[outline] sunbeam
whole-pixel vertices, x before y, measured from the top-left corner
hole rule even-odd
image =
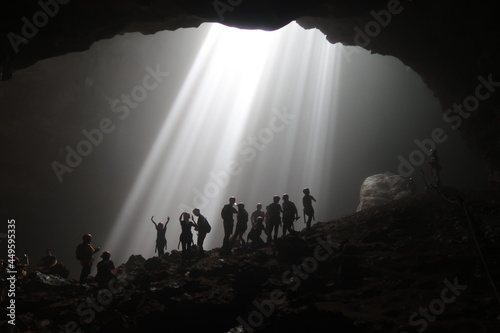
[[[113,252],[116,260],[123,261],[131,254],[154,255],[155,232],[149,218],[153,215],[157,221],[165,221],[168,215],[171,219],[167,231],[168,252],[177,248],[180,231],[178,219],[179,213],[199,207],[212,224],[212,230],[205,241],[207,249],[221,246],[223,238],[220,211],[230,195],[243,202],[250,213],[259,201],[266,205],[271,202],[273,195],[287,192],[301,211],[302,188],[308,187],[318,200],[316,217],[327,218],[331,212],[328,202],[328,189],[333,168],[330,158],[333,147],[333,134],[329,129],[335,121],[336,107],[338,102],[339,46],[328,43],[319,31],[306,31],[294,22],[281,29],[274,32],[241,30],[213,24],[174,101],[166,101],[164,124],[153,144],[104,246]],[[298,221],[296,228],[302,229],[304,221]]]

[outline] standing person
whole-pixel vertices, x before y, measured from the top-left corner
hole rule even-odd
[[[306,215],[307,217],[306,226],[306,230],[309,231],[311,226],[311,221],[314,220],[314,209],[312,205],[312,201],[316,202],[316,200],[311,194],[310,196],[310,192],[309,188],[304,188],[303,190],[304,196],[302,200],[303,204],[304,220]]]
[[[433,149],[430,150],[431,154],[431,155],[428,161],[431,167],[432,174],[434,178],[436,187],[437,187],[441,186],[440,177],[440,173],[441,167],[439,162],[439,158],[437,155],[437,150]]]
[[[189,213],[185,212],[184,212],[180,215],[179,219],[181,226],[181,232],[180,239],[182,246],[182,256],[183,262],[187,253],[187,251],[190,251],[192,243],[193,243],[193,235],[190,228],[195,227],[195,224],[189,220],[191,217]]]
[[[76,253],[76,257],[80,262],[82,269],[79,281],[81,285],[86,284],[88,276],[90,274],[93,261],[93,254],[99,251],[100,247],[95,248],[91,243],[92,238],[92,234],[86,234],[82,236],[82,243],[77,246]]]
[[[102,260],[97,263],[97,273],[94,279],[97,281],[99,288],[107,288],[108,284],[111,279],[115,278],[114,272],[115,268],[114,262],[109,259],[111,255],[109,251],[104,251],[101,255]]]
[[[261,210],[262,208],[262,204],[260,203],[258,203],[255,210],[252,213],[250,219],[252,226],[256,224],[257,220],[257,219],[260,215],[264,220],[265,216],[265,213]]]
[[[164,223],[161,222],[157,223],[153,220],[154,216],[152,216],[151,219],[152,222],[155,226],[157,233],[155,250],[155,254],[157,250],[158,251],[158,255],[159,257],[163,256],[165,252],[164,252],[167,246],[166,233],[167,225],[170,219],[171,218],[167,217],[167,221]]]
[[[413,177],[411,177],[408,179],[407,188],[409,193],[411,194],[415,194],[416,192],[416,185]]]
[[[229,253],[230,249],[230,237],[233,232],[234,222],[233,215],[238,213],[234,206],[236,200],[235,197],[231,196],[228,204],[224,205],[221,211],[221,216],[223,220],[224,234],[223,244],[222,248],[222,252]]]
[[[294,230],[293,225],[294,221],[298,219],[299,218],[298,213],[298,211],[295,204],[289,200],[289,195],[285,193],[282,197],[284,202],[283,202],[282,206],[283,212],[283,235],[286,235],[287,230],[291,234],[295,234],[299,233]]]
[[[281,215],[280,215],[283,211],[281,205],[279,204],[280,198],[277,194],[273,198],[273,202],[267,206],[266,216],[268,220],[267,230],[268,240],[268,244],[271,240],[271,236],[274,230],[273,240],[276,240],[277,238],[279,227],[281,223]]]
[[[244,248],[246,246],[245,242],[243,239],[243,235],[247,229],[248,219],[248,213],[245,209],[244,203],[240,202],[237,206],[238,208],[237,219],[236,230],[231,240],[231,249],[238,237]]]
[[[201,214],[199,209],[195,208],[193,211],[193,215],[197,217],[198,217],[195,228],[198,232],[197,243],[198,248],[200,257],[204,255],[203,243],[208,231],[209,233],[211,228],[206,218],[202,215]]]

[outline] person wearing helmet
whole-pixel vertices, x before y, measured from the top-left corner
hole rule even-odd
[[[282,197],[284,202],[283,202],[282,206],[283,212],[283,235],[286,235],[287,230],[290,234],[294,235],[298,233],[294,230],[293,225],[294,221],[300,218],[298,215],[298,211],[295,204],[289,200],[289,195],[285,193]]]
[[[264,223],[264,219],[261,215],[256,218],[256,222],[252,227],[249,233],[248,232],[247,242],[250,241],[252,242],[252,245],[260,245],[264,244],[264,243],[261,237],[262,231],[264,230],[264,226],[263,221]]]
[[[260,215],[264,220],[265,216],[265,213],[261,210],[262,208],[262,204],[260,203],[258,203],[255,210],[252,213],[250,219],[252,226],[256,224],[257,220],[257,219]]]
[[[102,260],[97,263],[97,273],[95,279],[98,284],[99,288],[107,288],[109,281],[115,277],[114,273],[115,267],[114,263],[110,259],[111,255],[109,251],[104,251],[101,255]]]
[[[223,206],[221,213],[222,221],[223,219],[224,235],[222,249],[222,253],[230,253],[230,237],[233,232],[234,225],[234,221],[233,214],[237,214],[239,212],[235,209],[234,205],[236,201],[235,197],[231,196],[229,199],[229,203]]]
[[[304,219],[305,219],[306,226],[306,230],[309,231],[311,226],[311,221],[314,220],[314,209],[312,205],[312,201],[316,202],[316,200],[311,194],[310,196],[310,192],[309,188],[304,188],[303,190],[304,196],[302,200],[303,204]],[[306,217],[307,215],[307,219],[306,221]]]
[[[244,234],[247,229],[248,217],[248,213],[245,209],[244,203],[241,202],[237,205],[238,209],[237,218],[236,229],[234,235],[232,236],[231,243],[231,248],[232,248],[237,238],[238,239],[239,239],[243,247],[247,246],[246,245],[244,240],[243,237]]]
[[[279,204],[280,198],[277,194],[273,198],[273,202],[267,206],[266,212],[266,216],[268,223],[266,227],[267,231],[267,242],[270,243],[271,241],[271,236],[274,229],[274,234],[273,239],[276,240],[281,222],[281,214],[283,211],[281,205]]]
[[[90,274],[93,261],[93,254],[99,251],[99,247],[96,248],[91,244],[92,236],[91,234],[86,234],[82,236],[82,243],[77,246],[76,252],[76,256],[82,266],[82,270],[80,276],[79,282],[83,285],[87,282],[88,275]]]
[[[167,217],[167,221],[164,223],[161,222],[157,223],[153,220],[154,216],[152,216],[151,219],[152,222],[155,226],[157,233],[155,252],[158,251],[158,256],[160,257],[164,255],[166,247],[167,247],[167,242],[165,234],[166,234],[167,225],[170,219],[171,218]]]

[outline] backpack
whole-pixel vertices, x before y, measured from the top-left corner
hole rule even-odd
[[[81,260],[85,259],[86,253],[85,244],[79,244],[76,249],[75,253],[76,257],[77,260]]]
[[[205,219],[205,226],[204,226],[206,233],[210,233],[211,229],[211,226],[206,218]]]

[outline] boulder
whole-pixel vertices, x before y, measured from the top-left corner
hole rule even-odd
[[[360,202],[356,211],[360,211],[364,209],[384,204],[393,200],[401,198],[411,194],[408,190],[408,180],[404,177],[387,172],[386,173],[373,175],[366,178],[361,186],[360,195]]]

